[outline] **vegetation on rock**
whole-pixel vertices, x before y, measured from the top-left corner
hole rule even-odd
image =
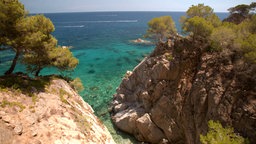
[[[69,83],[72,88],[79,92],[84,90],[84,87],[80,78],[76,78],[70,82]]]
[[[202,4],[190,7],[185,16],[181,18],[183,29],[186,36],[167,37],[167,43],[160,40],[155,49],[150,56],[144,59],[128,76],[128,73],[118,88],[112,104],[112,118],[117,127],[124,131],[132,134],[140,141],[155,143],[200,143],[200,134],[205,133],[208,128],[210,129],[209,133],[205,136],[201,136],[202,143],[245,143],[248,141],[240,136],[234,134],[234,131],[249,139],[251,143],[255,143],[255,132],[253,128],[255,127],[255,111],[253,108],[255,104],[255,90],[256,78],[255,76],[256,50],[255,46],[256,42],[256,25],[255,27],[256,18],[255,13],[250,12],[250,16],[246,18],[238,24],[232,22],[222,21],[214,14],[213,9]],[[219,123],[215,123],[211,121],[207,124],[208,119],[214,119],[219,120],[224,124],[235,128],[223,128]],[[156,130],[164,132],[163,134],[155,135]],[[151,115],[146,119],[144,116]]]
[[[234,133],[234,129],[230,127],[224,128],[222,126],[219,122],[215,122],[211,120],[208,123],[209,130],[207,134],[204,136],[205,135],[200,135],[200,140],[202,144],[244,144],[248,143],[248,140]]]
[[[243,19],[238,22],[233,20],[228,21],[227,19],[222,22],[220,20],[213,11],[213,9],[208,6],[201,4],[191,6],[187,11],[185,16],[181,17],[180,21],[181,21],[184,33],[189,34],[192,38],[194,42],[200,42],[206,49],[201,50],[214,51],[220,51],[224,50],[235,51],[239,54],[243,55],[247,62],[252,63],[256,63],[256,47],[255,45],[256,41],[255,36],[256,38],[256,29],[255,25],[256,19],[255,10],[255,3],[248,5],[239,5],[230,9],[229,10],[231,14],[229,17],[236,17],[237,14],[242,15]]]

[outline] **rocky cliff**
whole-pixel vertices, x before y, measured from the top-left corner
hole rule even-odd
[[[115,143],[110,134],[106,128],[93,113],[92,107],[86,103],[82,99],[69,85],[66,81],[55,78],[46,78],[38,80],[33,79],[33,80],[25,76],[16,76],[14,77],[10,77],[0,78],[0,121],[0,143],[3,144],[54,144],[69,144],[67,143],[77,144],[102,143],[111,144]]]
[[[233,50],[225,50],[221,52],[208,53],[204,50],[208,48],[198,43],[194,43],[190,40],[183,38],[179,38],[173,42],[159,44],[151,55],[143,60],[132,72],[127,72],[113,99],[112,106],[112,119],[114,123],[118,128],[135,136],[138,140],[152,143],[195,144],[199,144],[199,134],[206,134],[208,129],[207,122],[210,120],[219,121],[225,126],[233,126],[236,132],[245,137],[249,138],[251,143],[256,143],[256,69],[255,65],[245,63],[239,53]]]

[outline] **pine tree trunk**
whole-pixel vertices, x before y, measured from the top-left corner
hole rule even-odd
[[[37,75],[38,77],[41,70],[41,68],[37,69],[39,70],[36,70],[35,76],[37,77]]]
[[[13,60],[11,66],[5,73],[5,75],[7,75],[12,74],[12,73],[14,70],[18,59],[20,54],[20,52],[18,49]]]

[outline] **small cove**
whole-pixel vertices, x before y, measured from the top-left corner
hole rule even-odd
[[[95,113],[103,122],[107,126],[111,133],[118,143],[129,143],[129,136],[115,130],[110,120],[108,109],[109,104],[116,89],[120,83],[127,70],[131,70],[146,56],[154,49],[154,46],[144,45],[134,45],[128,41],[143,37],[147,29],[147,22],[152,18],[165,15],[171,15],[176,23],[179,33],[180,31],[180,27],[178,21],[180,17],[186,13],[182,12],[92,12],[90,13],[63,13],[45,14],[45,16],[51,19],[55,26],[55,32],[52,34],[57,38],[60,45],[70,46],[74,47],[71,50],[75,57],[79,58],[79,64],[73,73],[69,75],[74,78],[79,77],[82,81],[86,90],[80,93],[84,100],[90,104],[95,111]],[[10,50],[1,51],[0,60],[0,74],[3,74],[7,70],[14,55]],[[61,74],[61,73],[51,68],[47,68],[42,71],[41,75],[54,74]],[[18,64],[15,71],[25,71],[24,65]],[[227,15],[226,13],[218,14],[223,17]]]

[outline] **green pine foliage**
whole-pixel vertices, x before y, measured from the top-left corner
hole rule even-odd
[[[256,2],[252,2],[250,5],[242,4],[238,5],[234,7],[229,8],[228,10],[230,13],[229,17],[225,19],[224,20],[224,21],[233,22],[231,23],[239,24],[248,18],[250,18],[254,13],[255,15],[256,6]]]
[[[24,19],[20,22],[18,26],[19,30],[23,32],[24,34],[24,42],[26,45],[26,54],[25,52],[22,59],[22,63],[23,63],[27,66],[27,70],[32,73],[38,76],[40,71],[44,68],[47,67],[55,67],[62,71],[71,70],[72,70],[77,66],[78,62],[78,61],[73,55],[68,48],[63,48],[59,46],[57,46],[57,41],[51,34],[54,30],[54,26],[51,21],[51,20],[42,15],[37,15],[35,16],[31,16]]]
[[[0,0],[0,40],[0,45],[8,45],[15,46],[15,39],[19,38],[20,34],[19,36],[20,33],[17,32],[15,28],[16,24],[18,21],[26,16],[26,12],[23,5],[17,0]]]
[[[219,18],[214,12],[214,11],[211,7],[207,6],[206,6],[203,4],[199,4],[197,5],[192,5],[186,12],[186,16],[181,17],[181,23],[184,23],[191,18],[195,17],[197,17],[195,16],[200,17],[206,20],[207,21],[211,22],[211,24],[215,27],[219,26],[221,23],[220,19]]]
[[[79,61],[74,57],[72,53],[69,49],[70,48],[65,48],[58,46],[58,47],[53,49],[50,53],[49,56],[52,61],[51,61],[52,66],[56,67],[57,68],[62,71],[71,71],[75,68],[76,68],[77,65]]]
[[[176,35],[177,32],[174,21],[173,21],[172,17],[168,16],[162,16],[160,17],[154,18],[148,22],[148,27],[149,27],[147,31],[146,37],[152,38],[156,40],[157,42],[166,40],[169,36],[174,35]]]
[[[238,135],[234,133],[234,129],[230,127],[223,128],[221,124],[219,122],[215,122],[211,120],[208,123],[209,130],[207,134],[204,136],[205,135],[200,135],[200,140],[202,144],[245,144],[249,143],[247,139],[245,139],[241,136]]]
[[[41,70],[46,67],[55,67],[62,71],[71,71],[78,65],[78,60],[76,59],[68,48],[63,48],[57,45],[57,40],[53,37],[51,33],[55,30],[54,26],[51,20],[42,15],[29,16],[25,10],[23,5],[17,0],[0,0],[0,7],[1,5],[0,14],[0,47],[12,48],[16,53],[11,66],[9,70],[4,74],[10,74],[13,72],[17,62],[20,58],[22,63],[26,65],[28,73],[29,71],[36,76],[38,76]]]
[[[255,47],[256,39],[256,17],[255,10],[256,4],[255,2],[249,5],[240,5],[233,7],[229,9],[230,13],[230,16],[222,22],[219,19],[214,12],[212,8],[203,4],[193,5],[187,10],[186,15],[181,17],[180,21],[182,25],[183,32],[191,37],[193,41],[200,41],[204,45],[208,45],[206,50],[213,52],[220,52],[226,49],[235,51],[241,53],[244,57],[247,62],[256,64],[256,45]]]
[[[204,19],[204,18],[197,16],[187,19],[185,23],[184,24],[183,30],[186,32],[191,32],[191,34],[193,38],[193,40],[197,39],[197,40],[201,39],[205,39],[209,37],[214,27],[213,26],[211,22]]]
[[[233,29],[226,26],[222,26],[218,27],[214,29],[213,30],[210,36],[211,45],[212,47],[212,51],[220,51],[226,48],[229,48],[233,46],[233,43],[236,37],[236,34],[234,30]]]
[[[21,39],[22,37],[22,33],[18,32],[16,28],[16,24],[27,15],[23,5],[17,0],[0,0],[0,47],[9,48],[10,46],[15,53],[15,56],[10,67],[5,73],[6,74],[10,74],[12,73],[21,54],[24,50],[24,46]]]
[[[252,63],[256,63],[256,34],[250,34],[247,38],[242,41],[241,42],[241,47],[244,53],[244,56],[247,61]]]
[[[181,24],[182,22],[182,28],[184,33],[186,34],[190,34],[193,38],[193,40],[208,40],[209,37],[214,27],[221,25],[221,22],[217,15],[215,14],[214,13],[212,8],[203,4],[199,4],[197,5],[193,5],[187,10],[186,15],[187,16],[182,16],[180,19]]]
[[[214,15],[213,9],[211,7],[207,6],[206,6],[203,4],[199,4],[197,5],[193,5],[188,9],[186,13],[188,18],[191,18],[196,16],[201,17],[205,19],[206,19],[212,15]]]

